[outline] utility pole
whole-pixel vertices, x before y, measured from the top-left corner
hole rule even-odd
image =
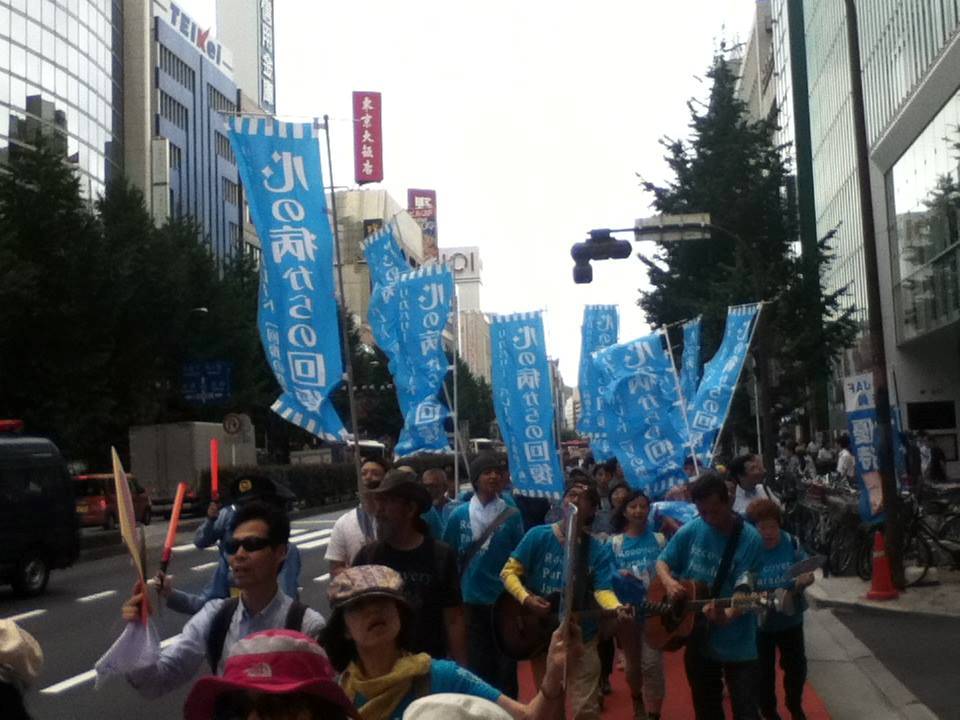
[[[886,551],[890,561],[894,584],[902,590],[905,585],[904,571],[902,561],[902,529],[900,521],[900,503],[895,474],[894,451],[880,295],[876,243],[862,80],[857,10],[854,0],[845,0],[851,91],[863,238],[869,333],[871,352],[874,395],[879,438],[878,459],[883,493]]]

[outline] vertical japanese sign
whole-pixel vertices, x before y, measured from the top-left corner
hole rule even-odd
[[[400,276],[398,284],[398,353],[391,365],[401,410],[404,414],[404,425],[394,452],[398,457],[418,452],[449,452],[449,444],[444,426],[450,410],[438,399],[450,364],[443,348],[442,334],[450,318],[454,288],[453,276],[449,268],[439,265],[429,265]]]
[[[879,442],[872,373],[865,373],[844,378],[844,395],[851,449],[856,459],[856,470],[860,491],[859,511],[863,521],[874,519],[882,511],[883,497],[878,455]]]
[[[316,130],[312,124],[286,123],[269,118],[237,117],[227,126],[256,229],[263,243],[258,318],[260,334],[267,358],[283,393],[271,408],[289,422],[325,439],[345,439],[346,433],[341,420],[329,400],[330,393],[342,382],[343,367],[333,283],[333,239],[328,217]]]
[[[607,426],[608,418],[604,401],[598,390],[597,374],[591,358],[592,352],[614,345],[619,339],[619,320],[618,307],[614,305],[586,305],[584,309],[581,337],[581,352],[578,379],[578,386],[580,397],[580,414],[577,425],[578,431],[589,439],[594,456],[598,462],[614,456],[607,437]]]
[[[355,182],[360,185],[373,182],[381,182],[383,178],[381,97],[380,92],[353,92],[354,143],[355,163]]]
[[[408,212],[415,220],[421,228],[423,239],[423,254],[426,259],[437,259],[439,255],[437,235],[437,225],[436,190],[408,189]]]
[[[687,437],[684,428],[675,424],[674,418],[680,402],[675,371],[668,351],[665,334],[661,331],[632,341],[593,352],[592,359],[598,377],[598,391],[606,403],[611,421],[608,431],[610,445],[632,487],[642,490],[652,497],[659,497],[675,484],[686,481],[682,468]]]
[[[712,456],[714,444],[726,420],[743,365],[752,340],[753,332],[762,304],[756,303],[728,308],[725,330],[721,344],[714,356],[705,366],[702,379],[687,415],[692,443],[701,467],[710,467],[713,461]]]
[[[399,342],[397,331],[397,320],[398,308],[397,285],[401,274],[408,271],[409,267],[389,226],[375,233],[363,241],[361,248],[368,265],[372,287],[370,303],[368,310],[368,320],[374,338],[377,344],[392,361],[398,352]]]
[[[701,341],[700,343],[702,317],[699,316],[693,320],[684,323],[682,327],[683,335],[683,348],[680,372],[680,391],[685,403],[690,406],[695,398],[700,379],[701,367]]]
[[[561,497],[563,490],[563,477],[557,446],[554,422],[554,405],[549,364],[547,359],[542,318],[540,311],[507,315],[493,315],[490,323],[493,379],[493,392],[496,415],[508,452],[510,471],[515,491],[524,495],[540,497]]]

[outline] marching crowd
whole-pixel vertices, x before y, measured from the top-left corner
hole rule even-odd
[[[755,454],[736,458],[725,467],[698,473],[691,462],[688,481],[657,503],[625,483],[615,461],[571,470],[562,500],[551,504],[511,494],[508,468],[498,455],[481,453],[470,466],[471,491],[455,498],[444,470],[427,470],[421,477],[411,468],[371,459],[362,464],[360,505],[338,518],[329,539],[329,618],[298,602],[299,556],[291,543],[284,490],[265,477],[244,477],[233,483],[233,505],[212,505],[195,538],[198,548],[219,543],[221,560],[213,580],[199,596],[180,592],[162,572],[154,579],[168,607],[192,614],[176,641],[161,648],[153,635],[138,663],[122,669],[127,681],[145,697],[155,697],[192,680],[205,665],[208,673],[194,684],[183,710],[186,719],[443,718],[600,718],[618,650],[633,700],[633,718],[660,718],[666,692],[688,695],[698,720],[723,719],[725,695],[736,719],[778,719],[775,664],[779,652],[787,709],[794,720],[805,718],[801,698],[806,676],[802,614],[804,588],[814,576],[795,567],[806,556],[795,539],[782,530],[779,501],[762,483],[766,469]],[[33,647],[27,634],[9,622],[0,628],[0,667],[17,666],[4,656]],[[688,688],[666,686],[662,653],[682,646]],[[519,702],[517,659],[529,659],[537,694],[530,702]],[[132,628],[139,623],[147,589],[139,585],[121,612]]]

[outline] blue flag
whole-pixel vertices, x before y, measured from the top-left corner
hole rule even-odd
[[[550,369],[546,353],[542,315],[538,312],[492,316],[490,324],[494,405],[499,426],[508,451],[510,471],[515,491],[526,496],[559,498],[563,494],[564,480],[558,450],[554,424],[554,404]]]
[[[415,271],[400,275],[398,283],[398,351],[392,369],[400,406],[404,415],[404,426],[394,452],[398,457],[418,452],[445,452],[450,450],[444,423],[449,415],[449,410],[439,397],[449,365],[443,346],[442,334],[450,319],[454,289],[453,275],[448,267],[440,265],[426,265]]]
[[[844,378],[845,405],[851,449],[856,461],[856,475],[860,491],[859,498],[859,511],[861,519],[866,522],[882,520],[883,514],[883,492],[880,471],[879,451],[881,447],[874,394],[872,373],[868,372]],[[894,446],[902,445],[894,432]]]
[[[609,429],[611,447],[619,462],[630,485],[645,492],[652,497],[659,497],[675,484],[686,481],[682,467],[687,439],[683,427],[678,427],[673,420],[680,405],[677,379],[663,331],[633,341],[620,344],[595,352],[592,357],[600,382],[599,391],[606,402],[614,421]]]
[[[408,272],[410,268],[390,227],[386,227],[370,236],[362,243],[361,247],[368,265],[372,286],[368,316],[368,320],[375,341],[392,362],[399,349],[397,326],[398,305],[397,284],[402,273]]]
[[[712,463],[712,452],[717,437],[725,422],[750,344],[761,304],[757,303],[728,308],[725,331],[721,344],[713,358],[705,365],[703,376],[692,404],[687,414],[690,427],[691,442],[697,453],[698,462],[701,467],[710,467]]]
[[[593,352],[610,346],[617,342],[619,334],[619,320],[618,307],[614,305],[586,305],[584,309],[581,340],[581,350],[578,380],[578,388],[580,396],[580,414],[577,424],[578,431],[589,439],[596,460],[601,461],[614,456],[607,435],[607,426],[610,418],[598,389],[597,377],[591,357]]]
[[[330,402],[329,395],[342,381],[343,365],[333,282],[333,240],[327,210],[316,130],[311,123],[287,123],[260,117],[235,117],[227,126],[252,217],[263,246],[260,285],[258,321],[261,340],[269,363],[283,392],[271,408],[290,422],[323,439],[347,439],[343,423]]]
[[[680,388],[681,394],[688,408],[692,406],[699,385],[701,369],[701,322],[702,318],[699,316],[693,320],[687,322],[682,326],[683,332],[683,350],[680,371]]]

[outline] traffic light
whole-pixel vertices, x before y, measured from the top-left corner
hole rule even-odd
[[[611,236],[611,229],[596,229],[589,232],[589,238],[585,241],[573,245],[571,249],[571,256],[575,260],[574,275],[574,282],[580,284],[590,283],[592,279],[592,268],[590,264],[592,260],[624,259],[629,257],[633,251],[630,241],[624,240],[618,240]]]

